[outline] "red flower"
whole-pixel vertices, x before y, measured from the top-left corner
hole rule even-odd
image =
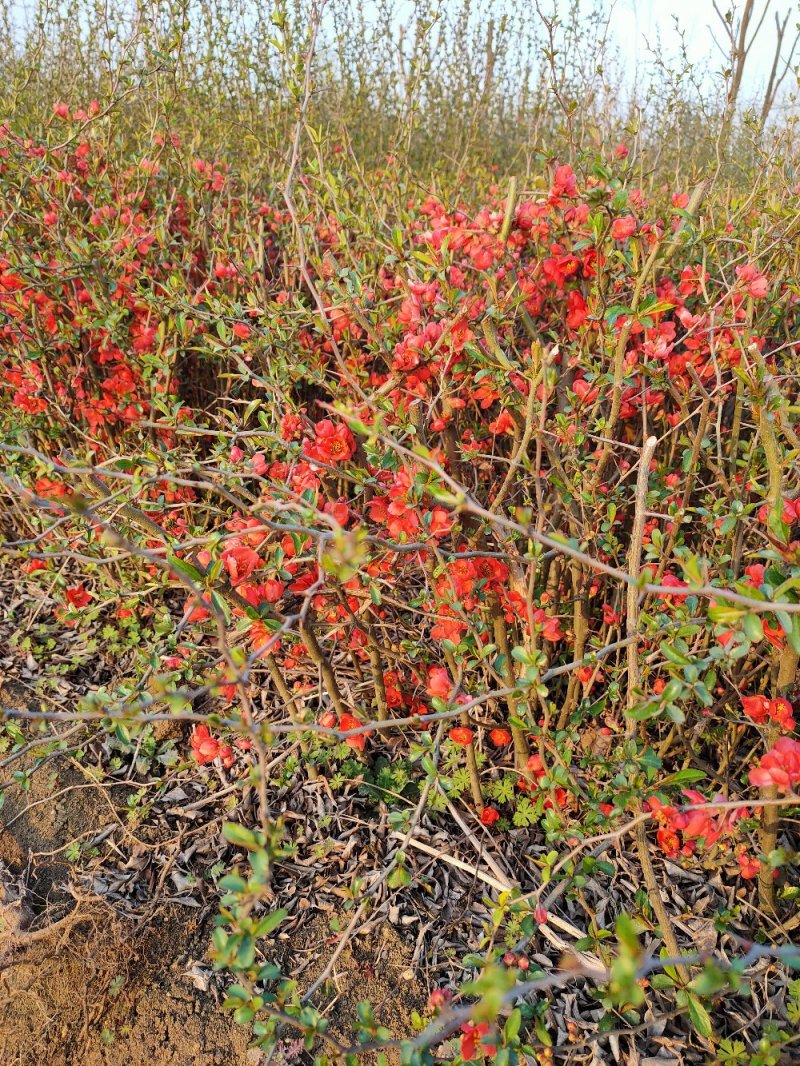
[[[232,750],[228,745],[222,743],[212,736],[208,727],[204,725],[198,725],[192,735],[191,744],[194,757],[200,766],[214,761],[219,757],[222,761],[224,766],[229,767],[233,764],[234,758]]]
[[[340,716],[339,723],[339,729],[345,732],[361,727],[364,724],[357,718],[349,713],[345,713]],[[365,746],[366,738],[372,731],[345,738],[345,744],[355,750],[364,752]]]
[[[262,563],[260,556],[251,548],[242,543],[238,538],[232,538],[226,545],[222,553],[223,564],[234,585],[247,579]]]
[[[489,1030],[488,1022],[476,1025],[470,1021],[461,1026],[462,1033],[461,1042],[461,1057],[466,1061],[473,1059],[479,1054],[483,1056],[488,1055],[494,1055],[497,1047],[493,1044],[484,1043],[482,1038],[488,1034]]]
[[[451,740],[455,743],[462,746],[469,746],[473,740],[473,733],[471,729],[462,726],[458,726],[450,730],[448,735]]]
[[[449,1004],[452,999],[452,990],[445,988],[437,988],[432,991],[428,1000],[428,1006],[430,1010],[437,1010]]]
[[[486,806],[482,811],[480,817],[481,823],[487,826],[491,826],[499,820],[500,816],[499,812],[495,808]]]
[[[65,596],[70,605],[75,608],[81,608],[87,606],[92,598],[92,594],[85,589],[83,584],[65,590]]]
[[[546,771],[545,771],[543,762],[541,756],[537,754],[531,754],[527,760],[526,769],[534,774],[538,778],[545,776]]]
[[[446,700],[448,699],[453,689],[453,684],[446,669],[439,667],[432,667],[429,672],[427,691],[430,696]]]
[[[509,412],[504,408],[495,420],[489,423],[488,429],[492,434],[497,435],[505,433],[511,435],[515,432],[515,424]]]
[[[562,197],[573,197],[577,195],[577,180],[573,170],[569,164],[562,164],[555,168],[550,194],[551,202],[556,201]]]
[[[494,728],[489,734],[489,738],[494,745],[500,747],[507,745],[512,739],[512,735],[507,729],[501,728]]]
[[[334,464],[348,460],[355,453],[355,441],[352,433],[345,424],[334,425],[330,419],[325,419],[315,424],[315,441],[306,441],[304,450],[309,457],[328,464]]]
[[[575,289],[570,291],[567,298],[567,306],[568,312],[565,319],[568,329],[578,329],[586,320],[588,316],[588,306],[583,296],[579,290]]]
[[[688,589],[688,584],[680,579],[676,575],[669,573],[665,573],[661,581],[661,585],[675,589]],[[679,599],[685,599],[688,593],[676,593],[672,594],[662,593],[657,594],[662,597],[668,602],[672,602]]]
[[[290,441],[296,439],[300,434],[303,424],[303,420],[301,416],[292,412],[287,412],[281,418],[281,436],[286,441]]]
[[[740,869],[740,874],[743,879],[753,879],[759,875],[761,865],[759,861],[747,855],[746,852],[741,852],[737,855],[737,859]]]
[[[187,600],[185,611],[188,614],[187,621],[192,622],[201,622],[211,617],[211,611],[207,608],[206,604],[211,605],[211,593],[208,590],[199,597],[190,596]]]
[[[615,219],[611,228],[611,235],[614,240],[622,241],[626,240],[635,233],[637,226],[636,219],[629,215]]]
[[[324,512],[332,517],[337,524],[343,527],[347,525],[350,515],[348,504],[342,500],[336,501],[327,501],[323,507]]]
[[[795,727],[795,721],[793,717],[793,708],[791,704],[786,698],[780,697],[769,701],[765,696],[756,695],[742,697],[742,705],[745,713],[755,724],[762,725],[771,720],[775,722],[786,732],[791,732]]]
[[[765,697],[759,695],[742,697],[742,706],[745,714],[749,717],[757,724],[762,724],[768,720],[769,702]]]
[[[232,328],[232,331],[235,336],[240,339],[247,339],[251,336],[252,332],[251,328],[246,323],[240,322],[235,322]]]
[[[770,706],[770,715],[775,722],[786,732],[792,732],[795,728],[795,721],[793,717],[793,709],[791,703],[785,698],[779,697],[771,701]]]
[[[772,645],[781,651],[785,644],[785,633],[780,625],[771,626],[766,619],[762,619],[762,627],[765,639]]]
[[[667,827],[663,827],[657,831],[656,838],[659,845],[663,850],[665,855],[669,857],[678,853],[680,849],[680,839],[675,831]]]
[[[765,583],[765,574],[766,568],[764,564],[755,563],[745,567],[744,573],[746,574],[748,579],[746,583],[752,587],[757,589]]]
[[[45,477],[37,480],[34,485],[37,495],[47,499],[58,498],[70,494],[70,490],[64,485]]]
[[[264,601],[268,603],[276,603],[283,597],[283,584],[280,580],[274,579],[270,579],[257,587]]]
[[[443,507],[434,507],[430,514],[429,532],[435,537],[441,537],[445,536],[450,532],[452,525],[452,517]]]
[[[551,616],[546,618],[543,625],[542,635],[545,640],[549,642],[558,642],[564,638],[564,634],[561,628],[560,619]]]
[[[796,499],[784,499],[782,502],[782,521],[786,526],[791,526],[800,519],[800,498]],[[769,517],[769,509],[765,504],[758,510],[758,517],[759,521],[766,523]],[[764,567],[761,565],[762,583]],[[744,572],[749,574],[750,566]],[[754,569],[761,564],[755,564]]]
[[[738,278],[746,287],[746,290],[751,297],[756,298],[762,298],[767,295],[769,287],[765,275],[759,272],[754,264],[745,264],[737,267],[735,271]]]
[[[762,788],[775,787],[780,793],[792,792],[800,781],[800,743],[787,737],[781,737],[774,747],[761,758],[759,766],[749,772],[749,780],[753,786]]]
[[[270,630],[264,622],[259,620],[254,620],[251,625],[249,636],[250,645],[253,652],[259,658],[269,653],[275,654],[280,648],[280,641],[276,638],[276,634]]]

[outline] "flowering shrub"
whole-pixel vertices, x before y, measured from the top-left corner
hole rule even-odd
[[[197,769],[262,783],[268,749],[296,737],[308,776],[369,773],[381,759],[401,763],[415,798],[446,819],[454,802],[490,840],[525,831],[551,848],[561,879],[575,872],[572,853],[635,828],[646,888],[669,955],[675,952],[649,853],[692,868],[701,862],[741,889],[757,879],[760,906],[776,915],[792,902],[792,853],[780,815],[800,783],[793,689],[800,643],[797,379],[796,187],[764,179],[743,198],[701,181],[694,189],[647,188],[624,151],[551,166],[502,188],[488,175],[480,202],[410,193],[391,217],[370,218],[371,187],[307,162],[299,179],[303,197],[277,202],[216,159],[183,159],[180,145],[161,133],[145,158],[112,153],[97,100],[57,102],[44,139],[6,123],[0,130],[0,288],[4,489],[16,508],[7,547],[32,585],[52,584],[61,599],[52,626],[119,628],[154,619],[152,643],[134,650],[134,669],[150,688],[132,707],[121,690],[91,693],[82,711],[134,731],[161,707],[187,711],[198,694],[211,697],[211,709],[198,711],[182,753]],[[272,931],[250,913],[278,846],[265,825],[228,838],[251,856],[251,875],[230,879],[217,958],[244,977],[240,1011],[260,973],[230,945]],[[494,1024],[513,982],[497,996],[475,983],[484,1011],[455,1028],[463,1061],[520,1046],[517,1032]],[[638,962],[624,979],[614,970],[609,1011],[640,1001]],[[675,1000],[710,1040],[687,977]],[[392,161],[370,180],[403,184]],[[544,926],[549,916],[537,899],[529,917]],[[269,713],[258,712],[253,696],[268,690]],[[403,888],[404,866],[398,859],[390,887]]]

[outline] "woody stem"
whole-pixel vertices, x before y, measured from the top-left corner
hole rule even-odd
[[[340,716],[349,712],[342,696],[331,664],[322,649],[310,622],[306,621],[300,624],[299,631],[302,639],[307,648],[311,659],[319,669],[325,689],[336,711]]]
[[[474,743],[470,741],[465,747],[465,754],[472,798],[478,813],[483,812],[484,804]],[[445,658],[453,678],[458,677],[458,669],[452,654],[449,650],[445,649]],[[470,728],[470,721],[468,712],[463,712],[459,718],[463,727]]]
[[[492,605],[492,617],[495,642],[504,660],[503,675],[508,688],[514,688],[516,684],[515,672],[511,655],[506,624],[498,598],[495,595]],[[525,731],[513,721],[508,721],[513,741],[516,768],[527,780],[530,775],[526,765],[530,754]],[[510,719],[519,719],[518,704],[513,695],[508,695],[507,700]]]

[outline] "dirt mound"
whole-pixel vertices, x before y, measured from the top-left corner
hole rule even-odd
[[[77,911],[54,926],[52,932],[21,933],[12,944],[7,936],[0,969],[0,1061],[12,1066],[137,1066],[144,1063],[166,1066],[251,1066],[260,1060],[247,1052],[248,1034],[219,1006],[219,995],[203,957],[209,930],[192,912],[177,908],[139,928],[101,911],[82,918]]]
[[[213,907],[159,904],[153,899],[146,913],[129,917],[78,889],[66,850],[71,841],[100,839],[117,816],[112,801],[114,789],[96,787],[59,756],[31,774],[28,791],[9,789],[0,822],[0,1063],[15,1066],[256,1066],[264,1060],[260,1052],[248,1048],[249,1028],[238,1025],[222,1007],[224,979],[213,972],[208,957]],[[331,1020],[331,1032],[347,1045],[358,1042],[354,1028],[359,1000],[373,1002],[377,1021],[398,1036],[410,1034],[410,1016],[427,998],[412,961],[413,948],[388,921],[350,938],[312,1000]],[[325,914],[310,908],[287,939],[273,945],[284,974],[297,978],[301,991],[319,978],[334,955],[350,915],[328,903]],[[280,1044],[278,1061],[309,1062],[295,1032],[288,1030]],[[19,764],[32,770],[34,761],[26,756]],[[290,897],[294,888],[288,883],[283,889]],[[391,1051],[389,1062],[400,1061]]]
[[[36,768],[33,753],[15,764],[32,772],[27,790],[8,789],[0,818],[0,1062],[7,1066],[199,1066],[256,1066],[260,1053],[247,1051],[249,1032],[221,1008],[222,992],[205,957],[211,933],[208,911],[172,905],[157,911],[146,920],[126,920],[96,900],[77,901],[67,889],[71,871],[67,849],[72,842],[89,843],[104,836],[106,827],[119,819],[113,804],[114,790],[95,785],[59,755]],[[19,694],[5,689],[1,695],[10,703],[20,703]]]

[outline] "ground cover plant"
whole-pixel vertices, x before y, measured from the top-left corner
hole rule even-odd
[[[648,91],[622,110],[606,69],[586,76],[581,56],[603,56],[602,25],[577,7],[564,19],[542,11],[511,49],[506,19],[416,10],[413,43],[393,69],[394,16],[362,25],[363,53],[341,29],[352,8],[275,5],[239,37],[225,13],[168,3],[121,12],[43,8],[26,37],[8,26],[3,46],[10,74],[0,135],[0,381],[4,675],[24,696],[3,696],[0,749],[7,828],[73,789],[95,789],[114,814],[106,829],[75,827],[57,850],[71,902],[60,913],[28,899],[22,863],[0,852],[0,966],[12,973],[33,947],[88,923],[151,922],[164,901],[212,915],[207,958],[190,961],[195,988],[217,988],[259,1061],[748,1062],[794,1062],[800,1006],[796,856],[800,750],[795,721],[800,630],[800,513],[797,344],[800,195],[791,120],[770,118],[780,80],[791,67],[787,23],[762,107],[743,112],[737,95],[752,3],[726,16],[732,59],[721,98],[662,66]],[[366,984],[374,962],[356,951],[358,935],[387,923],[399,930],[390,985],[414,982],[387,1026],[390,991],[337,1010],[337,964],[348,953]],[[296,979],[295,955],[321,914],[332,952],[312,978]],[[19,1061],[61,1061],[60,1037],[48,1035],[47,1050],[14,1046]],[[205,1053],[164,1046],[164,1061],[218,1061]],[[128,1037],[120,1020],[102,1032],[106,1057]],[[479,58],[467,92],[460,46]],[[123,980],[110,974],[103,996],[119,997]]]

